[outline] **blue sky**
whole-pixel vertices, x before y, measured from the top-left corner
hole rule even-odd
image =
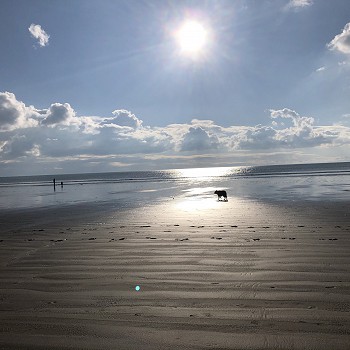
[[[0,15],[0,176],[26,174],[135,170],[188,167],[307,162],[350,161],[350,4],[348,0],[217,0],[207,1],[83,0],[39,1],[2,0]],[[176,34],[181,26],[188,20],[199,22],[207,34],[207,40],[197,56],[181,52]]]

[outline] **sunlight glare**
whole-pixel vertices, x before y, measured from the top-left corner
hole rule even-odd
[[[210,178],[223,177],[229,175],[232,171],[232,167],[213,167],[209,168],[194,168],[180,169],[176,170],[179,174],[182,177],[200,181],[203,180],[210,180]]]
[[[192,56],[197,54],[201,52],[205,46],[207,42],[207,31],[202,24],[196,21],[192,20],[187,20],[189,21],[184,22],[180,28],[176,33],[176,38],[181,49],[182,53]]]

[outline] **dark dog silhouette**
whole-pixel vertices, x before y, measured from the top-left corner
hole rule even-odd
[[[224,190],[217,190],[213,193],[218,195],[218,200],[223,197],[225,202],[226,200],[227,202],[227,192]]]

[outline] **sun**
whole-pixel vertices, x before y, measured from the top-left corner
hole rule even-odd
[[[193,20],[186,20],[180,27],[176,33],[175,36],[181,51],[181,53],[191,56],[195,56],[202,52],[206,46],[208,37],[208,33],[204,26],[200,22]]]

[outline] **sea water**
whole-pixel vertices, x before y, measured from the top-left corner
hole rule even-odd
[[[214,193],[215,189],[225,189],[228,193],[229,199],[235,197],[258,200],[279,201],[310,201],[314,200],[331,201],[347,201],[350,197],[350,163],[339,163],[304,164],[261,166],[221,167],[149,171],[117,172],[81,174],[71,174],[7,177],[0,177],[0,210],[59,206],[86,203],[104,204],[116,208],[121,208],[131,206],[142,206],[173,198],[185,197],[204,198],[215,197]],[[56,187],[54,191],[53,178],[56,182]]]

